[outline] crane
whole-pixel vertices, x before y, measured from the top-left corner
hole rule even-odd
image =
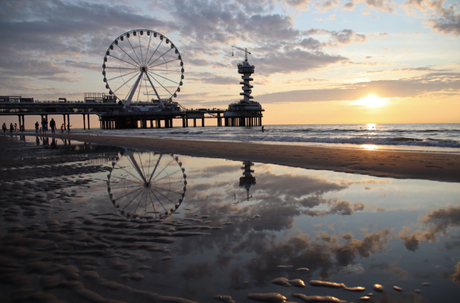
[[[247,55],[252,53],[248,51],[247,48],[243,48],[245,49],[236,46],[232,46],[232,56],[234,56],[233,48],[236,48],[237,49],[245,52],[245,61],[248,61],[248,59]]]

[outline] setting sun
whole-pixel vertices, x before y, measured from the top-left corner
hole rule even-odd
[[[381,98],[376,96],[376,95],[371,94],[367,96],[358,100],[351,102],[355,105],[360,105],[370,107],[377,107],[385,105],[388,98]]]

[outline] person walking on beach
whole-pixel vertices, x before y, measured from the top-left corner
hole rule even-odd
[[[63,134],[64,130],[64,123],[62,123],[61,126],[61,134]]]
[[[50,122],[50,127],[53,134],[55,134],[55,130],[56,124],[54,120],[54,118],[52,118]]]
[[[7,128],[6,123],[3,123],[2,127],[4,134],[7,130]]]
[[[17,132],[17,123],[15,123],[14,126],[14,131]]]
[[[10,123],[10,133],[13,133],[14,127],[12,123]]]
[[[36,121],[35,126],[35,132],[38,133],[39,131],[39,125],[38,121]]]
[[[44,117],[41,122],[41,132],[46,133],[45,124],[46,123]]]

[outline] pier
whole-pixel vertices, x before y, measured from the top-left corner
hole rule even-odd
[[[27,98],[27,102],[0,102],[0,116],[18,116],[18,121],[19,131],[25,124],[25,116],[40,116],[42,120],[49,121],[49,115],[62,115],[64,123],[65,131],[71,123],[71,117],[80,116],[83,122],[83,129],[91,129],[90,120],[90,115],[98,115],[101,129],[157,128],[173,128],[173,120],[179,120],[182,127],[206,127],[206,120],[213,119],[217,121],[212,125],[223,126],[262,126],[262,110],[247,110],[235,108],[233,110],[211,109],[182,109],[178,110],[166,109],[161,111],[155,110],[143,110],[140,106],[137,110],[127,111],[123,111],[123,105],[115,103],[94,103],[79,101],[56,101],[34,102],[32,98]]]
[[[64,129],[70,130],[71,124],[71,116],[81,115],[83,120],[83,129],[90,129],[90,115],[98,115],[101,129],[171,128],[175,125],[172,121],[180,119],[182,127],[197,126],[205,127],[205,119],[216,119],[215,125],[229,127],[243,127],[262,126],[262,106],[252,98],[252,76],[256,68],[248,62],[249,50],[233,46],[233,49],[245,51],[245,60],[237,66],[241,79],[242,91],[240,95],[244,98],[239,101],[228,105],[228,109],[186,109],[173,100],[181,90],[184,78],[184,63],[177,47],[171,40],[156,31],[147,29],[138,29],[129,31],[116,38],[109,46],[104,56],[102,67],[103,82],[109,93],[85,93],[84,101],[68,102],[66,98],[60,98],[56,101],[38,102],[31,98],[23,98],[19,96],[0,96],[0,115],[18,115],[19,130],[25,130],[25,116],[33,115],[41,117],[41,121],[49,122],[48,115],[62,115],[63,119]],[[150,49],[156,50],[148,56]],[[156,51],[161,45],[162,51]],[[142,54],[140,59],[137,54]]]

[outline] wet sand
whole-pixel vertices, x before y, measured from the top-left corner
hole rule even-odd
[[[261,163],[268,163],[309,169],[330,170],[339,172],[356,173],[383,177],[420,179],[453,182],[460,182],[460,155],[450,154],[425,153],[373,150],[344,149],[296,146],[276,145],[248,143],[181,140],[132,137],[84,135],[70,134],[63,135],[48,135],[55,137],[82,141],[92,143],[150,150],[165,153],[173,153],[190,156],[229,159],[237,161],[251,161]]]
[[[179,212],[184,215],[165,219],[126,218],[115,211],[108,198],[107,179],[113,166],[112,161],[90,161],[91,157],[82,157],[78,154],[58,154],[56,150],[0,136],[0,278],[0,302],[170,302],[184,303],[203,302],[244,302],[261,300],[267,302],[281,302],[294,297],[305,301],[346,302],[340,299],[369,300],[370,296],[363,296],[364,284],[370,291],[369,283],[386,283],[385,290],[376,290],[375,300],[390,300],[390,289],[418,301],[422,300],[420,292],[412,293],[403,285],[405,292],[381,275],[374,277],[375,281],[362,281],[363,284],[345,283],[341,279],[325,282],[312,279],[321,266],[330,266],[328,251],[337,251],[335,241],[328,242],[318,256],[327,256],[322,259],[307,248],[305,256],[291,249],[289,259],[283,260],[271,250],[256,256],[265,261],[233,266],[252,272],[251,276],[241,276],[231,297],[228,288],[214,288],[216,284],[205,284],[210,280],[224,280],[233,270],[224,266],[221,257],[218,263],[200,261],[201,249],[219,244],[227,251],[235,251],[234,263],[239,258],[237,250],[251,248],[246,238],[261,226],[263,231],[254,238],[268,239],[263,233],[271,229],[270,217],[276,222],[290,226],[281,210],[287,206],[267,192],[258,197],[267,197],[276,207],[270,215],[267,204],[261,199],[259,204],[235,205],[230,194],[221,200],[227,202],[225,208],[218,202],[222,199],[211,191],[209,197],[202,196],[202,189],[187,191],[187,207],[182,206]],[[96,137],[71,135],[64,137],[85,141],[154,150],[212,157],[240,159],[241,154],[223,151],[240,146],[252,160],[254,149],[268,148],[267,155],[283,152],[279,150],[270,151],[267,145],[202,143],[210,149],[204,151],[201,143],[172,140],[157,140],[138,138]],[[377,230],[360,240],[354,239],[343,246],[347,256],[360,253],[350,245],[362,244],[372,250],[379,248],[368,244],[369,239],[384,239],[391,231]],[[319,183],[314,182],[313,191],[302,189],[302,194],[313,194],[317,196]],[[340,220],[349,221],[343,212],[334,224],[339,227]],[[302,205],[293,202],[293,195],[285,199],[289,205]],[[338,201],[330,210],[345,205],[347,201]],[[299,187],[294,183],[280,197]],[[320,247],[309,243],[305,237],[305,247]],[[264,179],[258,174],[259,191]],[[218,184],[234,185],[235,179]],[[270,286],[261,289],[259,280]],[[214,264],[220,264],[213,276]],[[355,219],[354,224],[368,224]],[[260,248],[260,243],[255,240],[254,247]],[[432,289],[423,291],[429,296]],[[195,253],[199,256],[195,261],[192,257]],[[354,258],[349,258],[350,264],[354,264]],[[234,249],[227,250],[230,242]],[[328,191],[335,191],[337,187],[331,187]],[[432,277],[434,282],[442,281]],[[229,236],[228,241],[220,242]],[[212,172],[210,178],[216,178]]]

